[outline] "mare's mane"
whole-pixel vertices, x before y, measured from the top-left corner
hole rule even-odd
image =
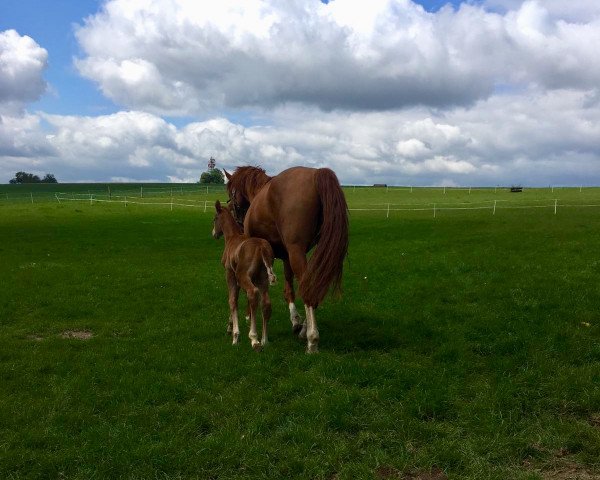
[[[230,196],[234,190],[244,195],[247,201],[251,200],[247,196],[254,194],[273,178],[266,175],[265,170],[259,167],[247,166],[236,167],[234,172],[231,176],[227,185],[227,189]]]

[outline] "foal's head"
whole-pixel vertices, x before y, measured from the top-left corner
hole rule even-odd
[[[222,227],[223,219],[223,209],[218,199],[215,204],[215,208],[216,212],[213,220],[213,224],[212,235],[215,239],[219,239],[223,234],[223,225]]]
[[[235,221],[233,217],[229,207],[223,207],[218,199],[215,204],[215,208],[216,212],[213,221],[213,227],[212,234],[215,239],[219,239],[224,234],[225,224],[227,222],[232,225],[234,230],[231,229],[232,227],[230,226],[230,231],[234,231],[238,233],[242,233],[242,229]]]

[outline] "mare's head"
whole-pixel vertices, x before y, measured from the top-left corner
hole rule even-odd
[[[224,172],[228,180],[227,189],[229,196],[230,209],[234,218],[239,225],[243,225],[244,219],[247,211],[253,198],[260,189],[271,179],[262,168],[247,166],[237,167],[233,174],[229,174],[225,169]]]

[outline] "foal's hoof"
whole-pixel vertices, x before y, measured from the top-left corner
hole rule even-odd
[[[302,324],[299,323],[292,326],[293,334],[295,335],[299,335],[302,329]]]
[[[252,347],[255,352],[261,352],[263,348],[264,347],[260,344],[262,343],[255,343],[257,344],[253,344]]]

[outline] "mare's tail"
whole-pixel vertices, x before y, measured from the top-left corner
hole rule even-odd
[[[273,251],[271,247],[267,241],[263,241],[261,245],[261,252],[263,264],[265,265],[267,271],[269,283],[270,285],[274,285],[276,282],[276,276],[273,271],[273,267],[274,257]]]
[[[334,172],[326,167],[316,171],[316,187],[321,202],[322,214],[322,221],[317,246],[308,263],[307,268],[299,284],[299,291],[304,301],[308,306],[317,307],[323,300],[331,286],[334,293],[340,294],[344,260],[347,254],[348,246],[348,212],[346,200],[338,180]]]

